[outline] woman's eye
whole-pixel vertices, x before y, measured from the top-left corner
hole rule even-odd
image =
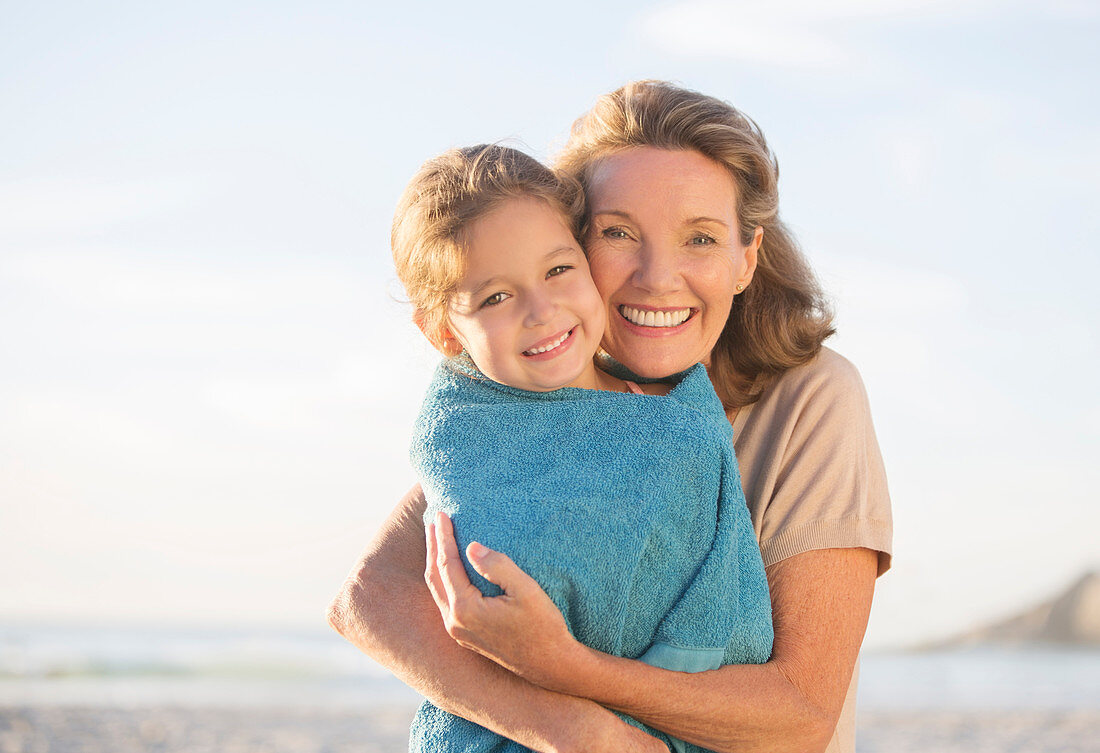
[[[714,238],[705,234],[701,234],[693,237],[689,242],[693,245],[709,245],[716,242]]]
[[[558,265],[548,271],[547,277],[552,277],[557,276],[573,268],[572,266],[568,265]]]
[[[507,299],[507,294],[501,292],[497,292],[485,299],[482,303],[482,307],[495,306]]]
[[[627,231],[620,227],[610,227],[603,230],[601,234],[606,238],[617,239],[624,239],[628,237]]]

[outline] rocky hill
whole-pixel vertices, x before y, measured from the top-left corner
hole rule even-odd
[[[972,646],[990,644],[1010,645],[1047,644],[1100,648],[1100,573],[1090,572],[1082,576],[1060,595],[1009,618],[981,628],[967,632],[946,641],[938,642],[929,648]]]

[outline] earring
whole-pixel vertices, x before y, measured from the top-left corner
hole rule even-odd
[[[453,357],[462,353],[463,347],[454,335],[448,329],[444,329],[441,334],[441,350],[446,357]]]
[[[744,289],[744,285],[740,283],[736,285],[736,292],[742,292]]]

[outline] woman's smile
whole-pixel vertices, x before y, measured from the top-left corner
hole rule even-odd
[[[735,182],[724,167],[695,151],[636,147],[605,158],[594,171],[589,182],[590,219],[586,242],[592,276],[607,306],[608,326],[602,343],[605,350],[639,376],[657,378],[684,371],[697,362],[708,363],[710,353],[726,325],[736,292],[748,284],[755,269],[759,232],[748,246],[741,243]]]
[[[618,312],[627,322],[640,330],[664,330],[664,332],[651,332],[650,336],[659,336],[663,334],[670,334],[674,331],[678,332],[683,325],[690,320],[695,310],[691,308],[673,308],[659,309],[643,306],[631,306],[623,304],[618,307]]]

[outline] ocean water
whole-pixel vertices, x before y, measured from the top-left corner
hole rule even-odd
[[[1043,647],[1039,648],[980,648],[927,652],[869,652],[862,657],[858,700],[860,709],[888,711],[1001,710],[1100,711],[1100,650]]]
[[[419,696],[330,631],[218,630],[30,625],[0,625],[0,707],[82,706],[119,708],[186,707],[280,707],[342,709],[415,704]],[[1100,651],[1045,648],[1041,649],[977,649],[931,652],[869,652],[862,657],[859,699],[861,709],[890,711],[967,710],[1100,710]]]
[[[0,706],[79,706],[132,708],[167,706],[200,707],[232,707],[361,708],[365,705],[415,703],[419,696],[330,630],[290,631],[247,629],[154,628],[42,625],[0,625]]]

